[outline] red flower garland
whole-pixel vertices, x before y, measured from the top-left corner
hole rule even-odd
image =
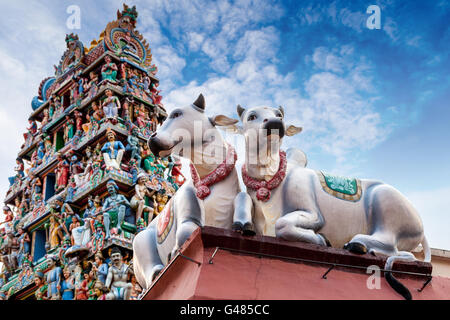
[[[242,171],[243,181],[246,186],[251,189],[257,190],[256,195],[258,200],[265,202],[269,200],[271,195],[271,190],[277,188],[285,178],[287,166],[286,155],[285,151],[280,151],[280,161],[279,168],[276,174],[268,181],[255,179],[249,176],[247,173],[245,165],[242,166]]]
[[[197,171],[192,163],[190,165],[191,174],[194,185],[198,191],[196,193],[198,198],[202,200],[209,196],[210,192],[210,186],[223,180],[228,176],[235,167],[235,164],[237,160],[237,155],[234,148],[228,144],[228,152],[226,157],[224,161],[213,171],[203,178],[200,178]],[[230,164],[230,158],[233,161]]]

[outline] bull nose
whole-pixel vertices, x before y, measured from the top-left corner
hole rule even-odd
[[[271,119],[267,119],[267,121],[264,121],[263,124],[262,128],[266,130],[266,133],[269,137],[269,135],[274,134],[279,135],[280,138],[283,138],[285,131],[284,124],[282,120],[278,118],[273,118]]]
[[[157,137],[156,138],[156,133],[157,132],[153,133],[148,141],[148,145],[152,153],[157,156],[159,155],[159,153],[162,149]]]

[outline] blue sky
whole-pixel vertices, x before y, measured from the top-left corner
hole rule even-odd
[[[235,117],[235,106],[282,105],[290,121],[305,128],[299,136],[284,139],[284,147],[296,146],[308,153],[309,167],[344,175],[377,179],[393,185],[406,194],[421,214],[430,243],[434,247],[450,249],[450,240],[447,229],[450,225],[450,101],[450,28],[450,3],[445,1],[232,1],[126,1],[130,5],[136,5],[139,13],[137,28],[149,42],[159,74],[164,103],[168,109],[192,102],[201,91],[206,96],[208,114],[222,113]],[[122,9],[122,1],[1,1],[3,11],[9,13],[1,19],[0,71],[3,76],[0,82],[0,190],[3,196],[8,186],[7,177],[13,174],[14,160],[23,139],[32,97],[36,95],[40,80],[51,75],[65,48],[65,33],[77,32],[86,46],[97,37],[109,21],[115,19],[117,9]],[[69,30],[66,25],[68,6],[76,4],[81,8],[81,30]],[[378,5],[381,10],[381,30],[371,30],[366,27],[368,5]]]

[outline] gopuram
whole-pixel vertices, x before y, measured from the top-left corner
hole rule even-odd
[[[15,175],[9,178],[10,186],[5,198],[3,212],[7,216],[0,226],[0,244],[2,268],[0,275],[0,299],[75,300],[97,300],[136,299],[141,290],[132,273],[132,242],[135,234],[144,229],[163,209],[165,205],[185,180],[180,171],[181,163],[172,156],[161,158],[152,154],[146,142],[167,116],[158,87],[157,68],[152,62],[152,55],[148,43],[136,29],[138,14],[135,7],[124,5],[123,10],[117,12],[117,20],[110,22],[98,38],[87,47],[81,42],[76,34],[68,34],[65,39],[67,48],[55,70],[55,75],[41,81],[37,95],[31,102],[32,109],[24,136],[24,142],[17,155]]]

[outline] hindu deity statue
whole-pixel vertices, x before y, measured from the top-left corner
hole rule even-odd
[[[77,110],[74,111],[75,121],[76,135],[81,135],[83,131],[83,114]]]
[[[59,219],[53,215],[49,217],[49,241],[50,247],[51,249],[59,246],[64,238],[62,231],[62,226],[60,223]]]
[[[106,292],[105,294],[106,289],[101,281],[97,280],[94,285],[95,300],[106,300]]]
[[[130,296],[130,300],[138,300],[139,295],[142,293],[142,289],[139,284],[138,284],[135,276],[133,274],[131,277],[131,283],[132,287]]]
[[[41,130],[49,123],[50,119],[49,113],[49,109],[47,107],[45,110],[44,108],[43,114],[43,118],[41,122]]]
[[[94,97],[97,93],[98,92],[98,88],[97,86],[99,81],[98,80],[98,75],[93,71],[92,70],[89,74],[89,81],[84,85],[84,89],[87,93],[87,97],[90,99]]]
[[[82,272],[84,279],[81,283],[80,287],[76,289],[76,300],[88,300],[88,294],[89,290],[93,289],[95,282],[93,275],[93,272],[91,267],[84,269]]]
[[[61,267],[57,266],[58,257],[53,255],[46,260],[50,270],[46,274],[46,281],[48,286],[47,293],[47,298],[50,300],[61,300],[60,290],[61,288]]]
[[[156,170],[155,157],[149,148],[147,143],[143,143],[142,146],[142,151],[141,156],[143,160],[143,167],[144,169],[150,176],[153,175]]]
[[[73,155],[70,160],[70,172],[74,179],[77,186],[81,185],[83,175],[84,171],[84,165],[82,161],[79,161],[77,156],[75,155]]]
[[[29,235],[23,227],[20,227],[18,231],[19,235],[18,238],[19,246],[18,257],[18,261],[19,267],[21,267],[24,260],[28,255],[31,251],[31,240]]]
[[[140,167],[141,163],[140,140],[139,142],[138,133],[138,128],[134,126],[133,126],[131,130],[131,132],[127,139],[128,144],[127,145],[126,150],[132,151],[131,152],[131,159],[136,159],[137,163],[137,166]]]
[[[116,80],[118,68],[116,64],[112,62],[111,57],[107,55],[105,58],[105,63],[102,67],[101,72],[102,76],[102,80],[106,80],[114,82],[116,82]]]
[[[157,82],[152,82],[150,86],[150,90],[152,94],[152,96],[151,97],[154,105],[160,105],[161,103],[162,96],[161,96],[158,94],[162,91],[157,89],[159,87],[159,83]]]
[[[113,180],[109,180],[107,184],[107,189],[110,196],[105,199],[103,206],[103,218],[105,229],[106,234],[105,239],[106,241],[110,236],[110,229],[113,221],[117,221],[115,224],[117,227],[119,234],[121,231],[121,226],[124,220],[127,208],[131,205],[124,195],[118,194],[118,186]]]
[[[61,290],[62,294],[61,299],[64,300],[73,300],[74,298],[74,291],[75,287],[74,278],[69,268],[65,267],[63,270],[63,276],[64,278],[61,283]]]
[[[129,300],[132,288],[132,284],[127,282],[128,276],[133,273],[127,264],[123,262],[123,257],[121,252],[119,248],[115,247],[111,251],[111,265],[108,271],[108,274],[105,285],[108,288],[110,288],[110,292],[106,296],[106,300]]]
[[[55,96],[54,101],[54,110],[53,115],[52,115],[49,117],[55,118],[59,116],[64,110],[64,106],[62,105],[61,98],[59,96]]]
[[[105,261],[105,260],[101,252],[97,252],[94,258],[94,262],[92,266],[94,271],[95,271],[97,276],[97,280],[101,282],[103,286],[105,284],[108,273],[109,266],[108,265]]]
[[[103,249],[106,234],[105,234],[104,230],[104,226],[101,222],[97,221],[94,223],[95,233],[92,235],[91,240],[89,243],[89,247],[92,253],[93,252],[98,252]]]
[[[72,139],[74,137],[75,133],[75,125],[74,121],[71,117],[67,116],[65,118],[64,137],[64,139],[65,143],[66,143]]]
[[[107,97],[106,98],[102,103],[103,111],[107,119],[111,119],[115,121],[117,121],[118,115],[118,111],[121,107],[120,101],[119,100],[117,96],[114,96],[112,90],[108,89],[105,92],[105,93]]]
[[[29,119],[29,127],[27,128],[27,132],[23,134],[24,139],[25,141],[23,146],[22,144],[22,148],[23,148],[30,145],[34,135],[35,135],[38,129],[37,125],[35,121],[31,119]]]
[[[137,163],[136,159],[130,159],[129,164],[128,162],[129,169],[128,167],[128,171],[132,176],[132,182],[134,185],[137,181],[137,179],[140,169],[137,164]]]
[[[155,192],[155,190],[150,191],[146,185],[147,179],[148,179],[146,174],[142,172],[138,176],[137,183],[135,187],[135,194],[132,198],[130,202],[130,207],[136,211],[136,219],[137,223],[140,221],[143,213],[146,212],[150,215],[153,215],[153,208],[148,205],[152,196]],[[146,220],[151,221],[152,217],[148,217],[148,219],[143,219]]]
[[[70,163],[60,154],[57,155],[57,160],[58,162],[57,167],[55,171],[56,175],[56,181],[55,192],[59,192],[63,190],[67,185],[69,177]]]
[[[45,282],[45,278],[44,274],[41,270],[37,270],[35,273],[34,281],[35,285],[37,288],[35,292],[35,294],[36,300],[47,300],[47,290],[48,286]]]
[[[39,177],[32,172],[29,172],[30,181],[31,195],[31,207],[34,208],[41,202],[42,198],[42,183]]]
[[[136,95],[136,96],[140,96],[139,87],[138,82],[139,84],[139,78],[136,71],[132,69],[129,69],[128,72],[129,76],[128,77],[128,91]]]
[[[17,159],[16,157],[16,165],[14,169],[15,170],[17,175],[19,175],[22,179],[24,176],[24,163],[22,158],[18,157]]]
[[[135,112],[136,124],[139,128],[143,128],[147,126],[149,121],[150,121],[147,111],[144,105],[142,104],[138,107],[136,107]]]
[[[154,198],[154,214],[157,215],[162,212],[164,208],[166,203],[165,204],[163,196],[162,194],[158,192]]]
[[[116,135],[114,131],[109,128],[107,134],[108,142],[105,143],[101,150],[107,169],[114,168],[120,170],[121,166],[122,159],[125,149],[125,148],[121,141],[116,141],[115,139]]]

